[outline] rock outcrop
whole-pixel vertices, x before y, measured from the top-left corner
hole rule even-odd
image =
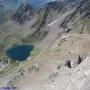
[[[21,24],[23,24],[27,21],[31,20],[31,19],[33,15],[33,9],[30,4],[22,4],[12,17],[12,21],[13,20],[18,23]]]

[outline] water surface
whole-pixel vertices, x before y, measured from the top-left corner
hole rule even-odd
[[[21,61],[26,60],[28,56],[30,56],[31,51],[33,50],[33,46],[31,45],[18,45],[14,46],[6,50],[6,52],[7,56],[11,58],[13,60],[17,60]]]

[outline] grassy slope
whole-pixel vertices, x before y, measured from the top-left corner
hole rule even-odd
[[[86,18],[84,18],[84,19],[80,21],[75,25],[73,29],[70,33],[74,33],[83,34],[87,33],[90,34],[90,19]]]

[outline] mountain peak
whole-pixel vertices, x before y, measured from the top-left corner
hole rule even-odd
[[[26,21],[30,20],[33,14],[33,9],[30,4],[25,3],[21,4],[22,5],[18,8],[20,9],[17,9],[16,13],[12,16],[12,19],[17,22],[17,23],[22,24]]]

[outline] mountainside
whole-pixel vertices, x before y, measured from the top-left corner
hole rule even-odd
[[[31,19],[33,15],[33,11],[32,7],[28,4],[22,4],[12,17],[13,20],[20,24],[26,23],[25,22],[26,20],[30,20]]]
[[[18,37],[16,36],[16,32],[22,39],[21,38],[21,42],[25,44],[26,43],[31,43],[35,45],[36,42],[41,41],[44,45],[43,41],[42,41],[45,37],[52,36],[47,33],[53,32],[52,31],[53,27],[57,33],[62,31],[65,32],[71,32],[69,33],[76,32],[83,32],[84,30],[78,30],[80,25],[78,27],[78,23],[81,22],[80,24],[81,24],[86,23],[87,20],[87,18],[89,18],[89,11],[90,1],[88,0],[76,0],[70,1],[65,0],[61,1],[58,0],[53,2],[48,3],[41,8],[37,10],[34,10],[30,4],[23,3],[17,10],[13,12],[11,10],[8,15],[4,14],[3,13],[0,20],[3,21],[5,21],[5,25],[4,23],[1,31],[2,32],[6,31],[2,29],[6,27],[9,34],[10,28],[12,28],[12,34],[15,34],[13,37]],[[66,16],[65,17],[62,21],[61,23],[59,18],[69,11],[72,12]],[[13,36],[10,34],[5,35],[7,36],[2,36],[5,40],[8,37]],[[85,24],[85,28],[89,28],[90,27],[86,24]],[[77,30],[74,29],[77,27]],[[48,40],[44,41],[44,42],[48,42],[46,41]],[[89,19],[88,21],[87,24],[88,22],[89,24]],[[87,32],[90,30],[85,31]],[[24,35],[22,34],[27,33]],[[82,29],[84,27],[80,28]],[[63,28],[63,30],[60,29]],[[74,3],[76,4],[71,4]],[[55,37],[57,36],[56,34]],[[6,11],[5,13],[7,13]],[[26,33],[25,31],[26,29]],[[13,42],[12,40],[11,42]]]
[[[18,9],[17,8],[20,6],[20,2],[18,2],[22,0],[0,0],[0,4],[3,5],[6,10],[9,10],[7,9],[12,10]]]
[[[43,5],[43,7],[35,9],[30,3],[23,2],[16,10],[3,10],[4,6],[2,4],[0,7],[0,39],[0,87],[3,86],[11,87],[16,87],[16,90],[90,90],[90,24],[90,0],[57,0],[55,1],[49,2]],[[6,51],[8,48],[16,46],[17,45],[33,45],[34,48],[27,59],[23,61],[16,60],[12,60],[11,58],[6,55]],[[19,1],[11,1],[11,0],[7,2],[13,3],[17,3]]]
[[[1,14],[0,19],[1,17],[0,22],[4,21],[3,22],[3,26],[1,22],[1,32],[8,32],[7,35],[1,37],[4,39],[5,39],[9,36],[11,36],[16,33],[21,37],[21,42],[24,43],[30,43],[34,44],[37,41],[42,41],[46,36],[46,38],[51,35],[48,34],[53,31],[52,29],[54,28],[57,33],[62,31],[65,32],[71,32],[69,33],[76,32],[83,32],[84,30],[78,30],[80,25],[78,27],[78,23],[81,24],[85,23],[85,28],[89,28],[89,26],[87,24],[90,21],[86,22],[88,17],[89,19],[90,2],[89,0],[72,0],[74,1],[68,0],[61,0],[63,1],[58,0],[56,1],[50,2],[46,4],[41,8],[40,9],[34,10],[30,4],[26,3],[21,4],[21,6],[15,11],[9,11],[9,10]],[[61,20],[59,18],[65,14],[65,13],[70,12],[70,13],[65,16],[61,23]],[[12,32],[13,33],[9,34],[10,30],[11,27],[12,28]],[[73,30],[76,28],[77,26],[77,30]],[[17,37],[15,34],[14,38]],[[22,34],[27,33],[24,35]],[[3,8],[2,5],[1,8]],[[80,28],[82,29],[84,27]],[[6,31],[4,30],[7,29]],[[90,30],[86,31],[87,32]],[[55,37],[57,36],[56,34]],[[26,33],[25,31],[26,29]],[[62,30],[61,29],[62,27]]]
[[[88,24],[89,24],[89,16],[90,16],[90,13],[89,13],[90,12],[90,8],[89,7],[90,7],[90,4],[89,3],[90,3],[90,1],[89,0],[86,0],[86,1],[82,1],[81,4],[77,7],[76,11],[71,15],[71,17],[69,18],[69,21],[66,21],[67,25],[68,23],[75,23],[73,25],[75,25],[78,30],[76,31],[83,33],[84,29],[87,28],[87,31],[86,32],[88,32],[89,30],[88,30],[89,28],[88,28]],[[81,24],[81,25],[78,25],[78,24]],[[79,30],[79,29],[82,29],[82,30]],[[81,28],[79,27],[82,26]],[[76,24],[76,23],[78,23]],[[74,28],[74,29],[76,29]],[[74,31],[75,31],[75,30]]]

